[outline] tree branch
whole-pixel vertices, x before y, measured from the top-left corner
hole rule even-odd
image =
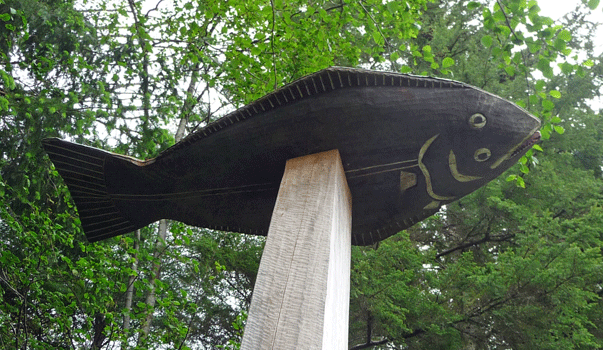
[[[278,79],[276,63],[276,54],[274,44],[275,23],[276,15],[274,0],[270,0],[271,7],[272,11],[272,18],[271,35],[271,39],[270,39],[272,55],[274,79],[274,90],[277,90],[278,86]]]
[[[436,259],[441,257],[452,253],[456,251],[464,249],[481,244],[488,242],[498,242],[505,241],[515,236],[514,234],[510,234],[492,237],[487,233],[482,239],[475,241],[469,242],[462,244],[450,249],[448,249],[436,255]]]
[[[511,25],[509,18],[507,14],[504,9],[504,5],[502,4],[500,0],[496,0],[498,4],[505,19],[507,26],[510,30],[516,40],[520,40],[515,31]],[[530,89],[531,89],[528,77],[527,70],[525,76],[525,77],[527,88],[528,97],[526,106],[530,106],[529,98],[530,96]],[[528,67],[525,56],[522,54],[522,58],[524,65],[524,66]]]
[[[383,339],[379,341],[371,341],[364,344],[361,344],[353,346],[350,350],[359,350],[369,348],[374,346],[381,345],[388,343],[390,341],[387,339]]]
[[[130,322],[131,318],[130,314],[132,310],[132,304],[134,293],[134,283],[137,277],[138,269],[138,256],[140,237],[140,229],[137,229],[133,248],[135,252],[131,268],[135,274],[129,276],[126,294],[125,308],[128,312],[124,315],[123,326],[123,331],[127,334],[130,329]],[[121,343],[121,348],[123,349],[127,348],[127,339]]]

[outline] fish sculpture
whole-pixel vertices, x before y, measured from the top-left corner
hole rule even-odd
[[[417,223],[437,212],[440,207],[473,192],[508,169],[539,140],[539,120],[511,102],[464,83],[443,79],[350,68],[334,67],[322,70],[291,83],[189,135],[151,160],[142,160],[54,138],[43,140],[43,146],[68,187],[77,208],[83,229],[89,241],[93,242],[133,231],[161,219],[171,219],[199,227],[260,235],[267,234],[281,179],[288,159],[335,149],[339,150],[352,198],[352,245],[373,244]]]

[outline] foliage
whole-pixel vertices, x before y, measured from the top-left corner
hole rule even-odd
[[[542,132],[545,140],[505,176],[510,182],[498,179],[475,193],[448,206],[436,216],[409,230],[410,236],[400,234],[372,249],[356,251],[352,276],[351,344],[360,344],[353,348],[377,348],[506,349],[601,348],[603,341],[598,326],[601,322],[601,274],[601,205],[600,118],[584,101],[597,96],[602,83],[598,77],[600,59],[579,59],[578,51],[593,55],[590,39],[583,34],[592,28],[584,19],[587,9],[579,8],[560,24],[539,16],[535,2],[499,1],[489,5],[473,2],[442,2],[432,5],[422,18],[424,26],[404,57],[412,64],[407,67],[423,74],[450,76],[512,99],[544,120]],[[394,285],[387,284],[392,275],[397,275]],[[454,65],[444,64],[446,58],[453,59]],[[471,20],[481,15],[482,24]]]
[[[425,1],[400,1],[384,6],[379,0],[348,4],[319,1],[310,6],[303,2],[219,1],[209,2],[173,1],[169,4],[125,1],[24,0],[0,3],[2,65],[1,116],[1,246],[1,312],[0,341],[5,348],[21,348],[194,347],[212,348],[237,342],[257,269],[262,239],[189,228],[180,224],[152,225],[136,234],[96,244],[86,244],[67,190],[40,148],[42,137],[57,136],[143,158],[153,156],[186,134],[231,110],[307,73],[335,64],[358,65],[362,54],[380,55],[385,37],[408,38],[418,31],[415,21]]]
[[[601,229],[603,225],[602,180],[603,128],[599,116],[585,101],[598,95],[601,84],[601,59],[595,56],[585,16],[599,1],[588,1],[558,24],[540,15],[536,1],[327,1],[203,1],[175,0],[168,2],[37,0],[0,0],[0,298],[0,343],[6,349],[137,348],[238,348],[263,245],[262,238],[192,228],[169,222],[164,240],[160,238],[161,225],[153,224],[139,232],[94,244],[86,243],[68,191],[39,146],[43,137],[57,136],[143,158],[152,157],[178,139],[230,111],[304,75],[332,65],[355,66],[441,76],[463,81],[517,102],[542,119],[544,142],[505,175],[422,223],[375,246],[353,249],[349,347],[382,349],[498,349],[603,348]]]

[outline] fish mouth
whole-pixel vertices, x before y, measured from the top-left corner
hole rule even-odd
[[[527,149],[532,146],[540,140],[541,136],[540,132],[536,129],[531,133],[529,133],[527,137],[520,143],[509,151],[509,152],[498,159],[495,163],[490,166],[491,170],[496,168],[505,161],[510,159],[522,153]]]
[[[525,150],[530,148],[535,144],[541,140],[541,135],[539,131],[537,131],[529,138],[515,150],[513,152],[510,156],[509,158],[512,158],[523,152]]]

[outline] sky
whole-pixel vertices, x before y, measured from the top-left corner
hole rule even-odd
[[[582,0],[537,0],[541,9],[541,15],[549,17],[555,20],[561,18],[567,13],[571,12]],[[599,55],[603,54],[603,0],[596,9],[592,13],[588,19],[594,22],[601,23],[601,27],[593,34],[595,38],[594,42],[595,46],[595,55]],[[589,102],[590,107],[595,110],[603,110],[603,97],[597,97]]]
[[[541,15],[549,17],[555,20],[560,18],[567,13],[571,12],[582,0],[537,0],[541,9]],[[589,19],[594,22],[603,23],[603,0],[596,10],[592,14]],[[597,38],[595,41],[597,54],[601,54],[603,51],[603,28],[600,28],[595,34]]]

